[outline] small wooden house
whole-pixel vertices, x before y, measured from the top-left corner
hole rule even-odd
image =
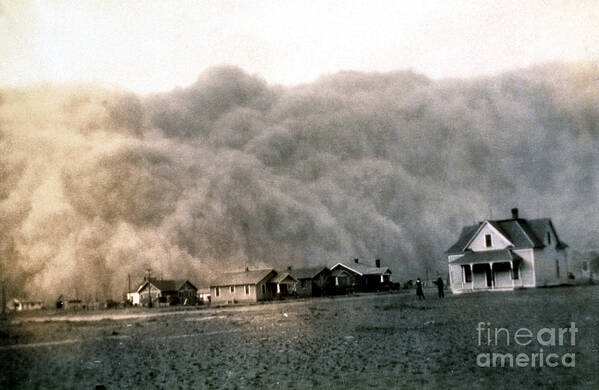
[[[268,281],[268,283],[275,292],[276,296],[280,298],[295,295],[296,289],[296,283],[299,281],[288,272],[280,272]]]
[[[338,263],[331,267],[331,277],[333,280],[333,287],[337,293],[356,292],[362,292],[388,290],[391,288],[391,270],[387,267],[381,267],[380,259],[376,259],[373,265],[361,263],[357,257],[353,263]]]
[[[300,297],[321,296],[332,294],[332,287],[331,270],[326,267],[314,267],[310,268],[292,269],[291,273],[297,280],[295,287],[296,294]]]
[[[10,311],[20,311],[39,310],[43,309],[43,305],[41,301],[30,300],[18,298],[14,298],[9,300],[6,304],[6,309]]]
[[[199,304],[210,304],[211,302],[211,297],[210,288],[208,287],[206,288],[200,288],[199,287],[197,296],[198,298]]]
[[[195,305],[197,302],[197,288],[188,280],[164,280],[150,279],[143,282],[137,291],[140,303],[144,306],[166,306],[182,304],[185,305]]]
[[[134,306],[140,306],[141,304],[140,298],[141,298],[139,293],[136,291],[134,292],[130,292],[126,294],[126,299],[129,305]]]
[[[56,309],[61,310],[80,310],[84,308],[84,304],[83,304],[82,300],[75,298],[69,298],[62,295],[61,295],[57,298],[56,303]]]
[[[235,272],[230,272],[221,274],[211,283],[210,288],[211,301],[216,304],[246,302],[254,302],[272,299],[275,295],[275,291],[268,282],[278,273],[273,269],[266,269],[252,270],[246,269],[245,271]]]

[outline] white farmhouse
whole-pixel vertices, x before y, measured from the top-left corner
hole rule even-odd
[[[517,209],[512,209],[512,218],[503,220],[485,220],[475,225],[464,227],[458,241],[447,251],[451,289],[453,293],[480,291],[509,290],[522,287],[532,287],[558,285],[568,282],[568,271],[566,253],[567,245],[559,239],[551,220],[547,218],[530,220],[519,218]]]

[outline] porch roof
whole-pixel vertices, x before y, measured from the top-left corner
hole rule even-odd
[[[450,262],[451,265],[473,264],[484,263],[501,262],[505,261],[507,262],[512,261],[517,262],[523,259],[511,250],[507,249],[502,250],[496,250],[473,252],[469,251],[463,256]]]
[[[297,279],[293,277],[293,276],[286,272],[285,273],[281,273],[275,276],[270,280],[269,279],[269,283],[288,284],[292,283],[297,282]]]
[[[322,272],[330,273],[330,270],[326,267],[323,266],[319,267],[304,268],[296,269],[292,269],[289,273],[297,279],[313,279]]]

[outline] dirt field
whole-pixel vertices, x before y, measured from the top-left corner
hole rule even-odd
[[[68,321],[57,318],[14,317],[0,329],[0,389],[19,388],[94,389],[98,384],[110,389],[134,388],[187,389],[225,388],[230,389],[302,389],[306,388],[357,389],[399,388],[404,389],[576,388],[599,389],[599,285],[451,296],[441,300],[429,293],[427,301],[417,301],[412,294],[367,295],[347,298],[327,298],[298,302],[268,304],[245,307],[178,312],[111,312],[112,319],[101,319],[103,315],[70,317]],[[513,335],[508,346],[505,337],[500,337],[497,345],[487,346],[485,329],[479,346],[478,322],[488,323],[487,328],[506,328],[512,336],[518,328],[529,328],[535,335],[541,328],[567,328],[574,322],[578,332],[573,346],[567,333],[564,346],[543,346],[535,339],[527,346],[515,345]],[[558,359],[569,353],[575,353],[575,367],[537,367],[478,367],[477,356],[481,353],[537,354],[542,347],[545,356],[554,352]]]

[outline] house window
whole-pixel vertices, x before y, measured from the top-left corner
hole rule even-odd
[[[560,271],[559,260],[556,259],[555,261],[556,267],[556,276],[559,280],[560,276]]]
[[[472,281],[472,274],[470,266],[462,266],[464,273],[464,282],[467,283],[471,283]]]
[[[337,277],[335,277],[335,285],[338,286],[339,286],[339,278]]]
[[[547,232],[547,241],[548,245],[551,244],[551,237],[550,232]]]
[[[487,248],[492,246],[492,239],[491,234],[486,234],[485,237],[485,244]]]
[[[235,292],[235,286],[230,286],[230,292],[233,293]]]
[[[221,288],[217,287],[215,289],[215,295],[216,297],[220,296],[220,289]]]
[[[262,292],[264,295],[266,291],[265,290],[265,286],[263,283],[262,288]]]
[[[250,293],[250,287],[249,285],[245,285],[245,295],[249,295]]]

